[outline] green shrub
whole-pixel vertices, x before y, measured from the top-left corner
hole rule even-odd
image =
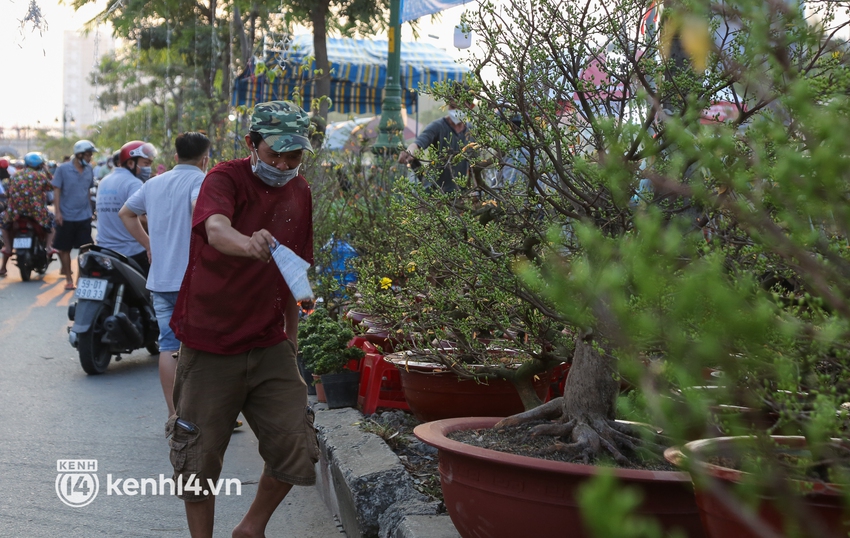
[[[360,360],[365,354],[360,348],[347,347],[348,343],[354,335],[352,329],[343,322],[331,318],[325,310],[317,309],[304,320],[299,326],[299,338],[301,351],[306,367],[316,375],[328,374],[341,372],[351,359]]]

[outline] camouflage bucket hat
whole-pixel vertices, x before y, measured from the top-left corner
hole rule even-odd
[[[259,133],[274,152],[280,153],[302,149],[313,151],[308,138],[310,119],[307,113],[294,103],[287,101],[272,101],[255,105],[251,120],[250,131]]]

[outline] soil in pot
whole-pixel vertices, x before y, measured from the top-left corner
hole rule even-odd
[[[492,417],[467,417],[426,423],[416,428],[416,436],[439,449],[441,484],[447,509],[459,533],[465,538],[513,538],[517,536],[586,538],[592,536],[586,528],[576,497],[578,489],[599,472],[600,466],[551,461],[542,458],[516,455],[526,443],[527,425],[514,428],[507,438],[502,437],[509,429],[494,431],[491,427],[500,419]],[[628,469],[612,467],[612,472],[621,484],[641,490],[643,502],[635,509],[638,516],[655,518],[666,530],[680,528],[688,537],[705,537],[694,499],[689,474],[673,471],[661,462],[658,469]],[[450,437],[469,435],[478,444],[500,447],[507,452],[491,450],[461,442]],[[551,447],[551,438],[544,442]]]

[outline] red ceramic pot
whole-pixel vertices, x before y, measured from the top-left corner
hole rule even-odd
[[[499,379],[482,382],[458,378],[456,374],[447,370],[444,366],[433,363],[408,361],[402,358],[391,360],[399,370],[404,395],[411,411],[417,419],[423,422],[465,416],[498,416],[505,417],[525,411],[524,407],[514,385],[508,381]],[[541,401],[546,397],[550,379],[549,374],[543,374],[534,383],[534,388]]]
[[[741,482],[746,473],[738,470],[711,464],[700,460],[708,455],[718,455],[735,459],[748,450],[747,446],[753,441],[751,437],[720,437],[709,439],[702,439],[685,444],[683,449],[675,447],[665,451],[665,459],[677,465],[683,465],[688,454],[693,457],[694,471],[718,480],[720,490],[696,489],[696,500],[708,538],[758,538],[762,536],[743,520],[736,510],[729,508],[745,506],[735,496],[733,485]],[[834,484],[818,483],[795,483],[791,487],[801,486],[798,500],[806,509],[804,536],[847,536],[850,531],[850,511],[845,510],[844,494],[841,487]],[[758,523],[784,537],[784,511],[773,504],[773,499],[761,498],[756,511]],[[772,436],[773,441],[791,453],[807,449],[807,442],[803,436]]]
[[[447,438],[447,434],[455,431],[490,428],[500,419],[491,417],[467,417],[430,422],[416,427],[413,433],[422,441],[437,448],[439,452],[439,470],[446,507],[456,528],[463,538],[512,538],[523,537],[546,538],[590,538],[591,534],[584,528],[581,512],[576,499],[576,490],[599,471],[596,466],[566,463],[515,455],[467,445]],[[644,500],[636,510],[638,515],[656,518],[665,529],[680,528],[691,538],[704,538],[689,475],[683,472],[612,469],[620,483],[642,490]]]

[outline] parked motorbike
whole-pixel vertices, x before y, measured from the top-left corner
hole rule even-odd
[[[117,355],[116,362],[120,360],[122,353],[129,353],[143,347],[151,354],[159,354],[158,343],[159,330],[154,311],[151,293],[146,288],[146,278],[141,268],[132,260],[114,251],[92,244],[82,246],[78,259],[79,275],[75,294],[77,301],[69,306],[68,318],[75,323],[69,328],[69,341],[78,351],[82,367],[87,374],[94,375],[105,373],[113,355]]]
[[[27,216],[21,216],[14,221],[11,233],[12,239],[13,257],[18,267],[23,281],[29,281],[33,270],[42,277],[46,272],[53,258],[52,254],[48,256],[47,247],[47,231],[33,219]]]

